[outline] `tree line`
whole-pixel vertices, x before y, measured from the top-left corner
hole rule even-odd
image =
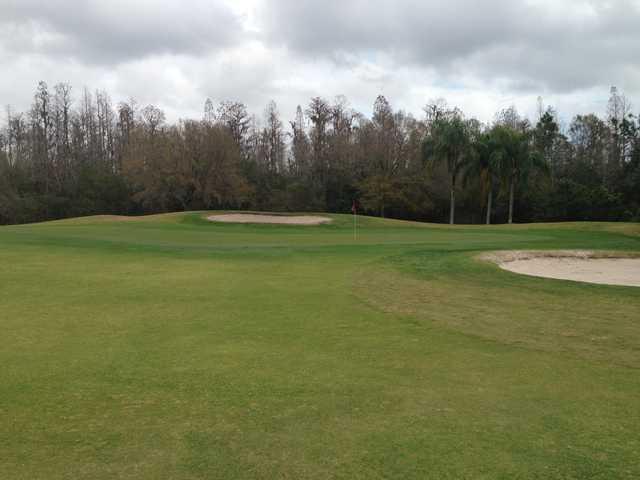
[[[52,88],[40,81],[28,112],[15,112],[8,106],[5,124],[0,131],[0,223],[20,223],[94,214],[139,214],[186,210],[235,209],[253,210],[350,212],[354,200],[361,212],[379,216],[456,223],[491,223],[574,220],[640,220],[640,124],[625,96],[612,87],[605,119],[593,114],[577,115],[566,129],[561,127],[555,110],[541,105],[535,123],[519,115],[514,106],[496,113],[494,121],[486,125],[439,100],[428,103],[420,119],[393,108],[384,96],[376,98],[370,118],[354,110],[343,96],[331,101],[316,96],[306,107],[299,106],[293,119],[285,124],[274,101],[269,103],[261,116],[251,115],[245,105],[237,101],[205,102],[202,118],[168,123],[161,109],[151,105],[140,107],[134,100],[114,105],[107,92],[84,90],[76,99],[69,84],[61,83]]]

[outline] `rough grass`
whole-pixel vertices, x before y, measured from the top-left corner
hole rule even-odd
[[[202,219],[202,213],[128,220],[93,218],[0,229],[0,479],[145,478],[200,479],[223,478],[510,478],[639,478],[640,441],[640,328],[640,288],[590,285],[520,276],[475,259],[479,251],[513,249],[580,249],[640,251],[637,225],[592,224],[480,227],[445,227],[361,218],[358,242],[353,241],[350,217],[334,216],[333,224],[314,227],[213,224]]]

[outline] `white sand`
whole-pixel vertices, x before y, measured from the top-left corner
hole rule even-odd
[[[539,277],[569,280],[599,284],[633,286],[640,287],[640,257],[619,258],[612,253],[598,253],[586,251],[557,251],[555,252],[496,252],[484,255],[484,258],[498,263],[501,268],[512,272]]]
[[[219,215],[213,215],[208,217],[208,221],[231,223],[247,223],[270,224],[305,225],[317,225],[331,222],[331,218],[315,216],[295,216],[259,214],[223,214]]]

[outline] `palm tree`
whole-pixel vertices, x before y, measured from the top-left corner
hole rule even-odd
[[[468,165],[465,174],[465,183],[472,178],[479,178],[481,187],[482,196],[486,198],[486,217],[485,221],[488,226],[491,222],[491,218],[493,201],[493,192],[497,174],[499,170],[500,158],[501,152],[496,143],[493,134],[493,130],[479,135],[473,145],[472,155],[470,155]]]
[[[465,161],[469,152],[470,143],[466,125],[460,114],[454,111],[451,115],[447,115],[437,119],[433,122],[430,133],[426,138],[423,144],[423,153],[428,162],[437,162],[446,161],[450,182],[450,210],[449,223],[454,225],[455,217],[455,192],[457,180],[460,173],[465,164]]]
[[[493,128],[495,155],[499,165],[500,172],[503,182],[507,186],[509,193],[509,204],[508,223],[513,224],[515,192],[516,185],[520,180],[524,180],[534,168],[546,172],[548,168],[543,158],[534,148],[530,132],[517,130],[507,126],[499,125]]]

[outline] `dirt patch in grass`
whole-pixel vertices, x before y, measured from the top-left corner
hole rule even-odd
[[[640,256],[628,253],[561,250],[563,251],[517,251],[495,252],[484,254],[481,258],[497,263],[502,269],[521,274],[532,276],[600,284],[640,287]]]
[[[221,214],[207,217],[208,220],[213,222],[236,223],[282,224],[293,225],[318,225],[331,222],[331,218],[316,216],[295,216],[266,214]]]

